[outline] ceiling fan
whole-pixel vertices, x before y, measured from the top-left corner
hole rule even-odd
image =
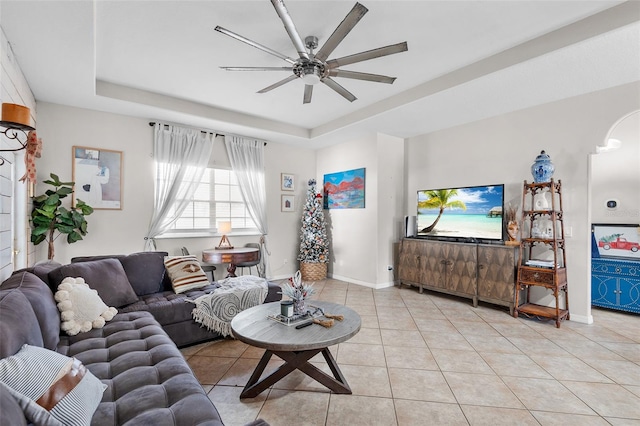
[[[283,24],[299,56],[295,59],[278,52],[217,25],[214,30],[282,59],[291,65],[286,67],[220,67],[229,71],[289,71],[291,75],[257,92],[265,93],[296,79],[301,79],[305,84],[303,103],[310,103],[314,85],[318,83],[323,83],[351,102],[357,99],[355,96],[335,81],[332,77],[338,77],[390,84],[394,82],[396,78],[383,75],[343,70],[339,67],[351,64],[406,51],[408,47],[406,42],[399,43],[366,51],[335,59],[328,60],[329,56],[368,11],[366,7],[357,2],[320,49],[314,53],[314,49],[318,48],[318,38],[314,36],[307,36],[303,42],[285,5],[283,0],[270,0]]]

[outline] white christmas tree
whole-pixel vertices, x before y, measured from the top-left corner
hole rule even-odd
[[[310,179],[308,182],[307,196],[301,220],[302,224],[300,238],[300,249],[297,259],[302,262],[311,263],[327,263],[329,260],[329,243],[326,231],[323,209],[323,201],[322,194],[316,192],[315,187],[316,183],[315,179]]]

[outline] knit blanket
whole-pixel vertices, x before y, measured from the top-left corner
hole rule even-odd
[[[217,332],[223,336],[228,336],[232,334],[230,322],[240,311],[262,304],[268,293],[268,283],[264,278],[248,275],[239,277],[227,278],[217,283],[221,286],[210,293],[189,301],[196,305],[192,312],[193,319],[210,330]]]

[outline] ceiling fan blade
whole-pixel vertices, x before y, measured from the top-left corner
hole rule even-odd
[[[407,42],[404,42],[387,46],[339,58],[327,61],[327,65],[330,69],[337,68],[341,66],[347,65],[368,60],[397,53],[403,52],[408,50]]]
[[[280,58],[288,62],[293,65],[297,62],[293,59],[288,57],[276,51],[233,32],[222,27],[216,25],[215,30],[217,31],[249,45],[265,52]]]
[[[299,57],[309,59],[309,55],[302,40],[288,11],[282,0],[271,0],[271,2],[284,25],[285,28],[292,42],[298,53]]]
[[[304,96],[303,100],[303,104],[306,104],[311,102],[312,95],[313,89],[313,85],[305,85]]]
[[[346,99],[351,102],[355,101],[357,98],[351,93],[339,84],[330,78],[326,77],[321,81]]]
[[[352,9],[331,35],[320,49],[316,53],[315,58],[324,62],[338,45],[355,26],[359,21],[368,11],[366,7],[359,3],[356,3]]]
[[[292,72],[293,71],[293,67],[219,67],[222,69],[229,71],[288,71]]]
[[[366,73],[335,69],[330,70],[328,75],[333,77],[337,77],[348,78],[367,81],[383,83],[391,84],[395,81],[396,77],[391,77],[382,75]]]
[[[298,78],[296,75],[292,75],[288,77],[269,86],[257,92],[258,93],[265,93],[283,85]]]

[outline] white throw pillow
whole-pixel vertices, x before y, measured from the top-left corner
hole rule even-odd
[[[200,288],[209,284],[209,280],[204,272],[201,268],[200,264],[196,257],[191,254],[186,256],[165,256],[164,261],[165,267],[170,278],[175,293],[182,293],[192,289]]]
[[[61,282],[55,295],[55,299],[58,303],[57,306],[61,314],[61,329],[69,335],[75,335],[81,332],[86,332],[94,328],[101,328],[118,313],[114,307],[108,307],[101,299],[96,290],[90,288],[81,277],[76,278],[68,277]]]
[[[17,354],[0,360],[0,384],[11,393],[23,410],[26,418],[31,422],[38,425],[64,425],[77,426],[88,425],[102,398],[102,394],[107,387],[80,363],[77,359],[67,357],[51,350],[25,344]]]

